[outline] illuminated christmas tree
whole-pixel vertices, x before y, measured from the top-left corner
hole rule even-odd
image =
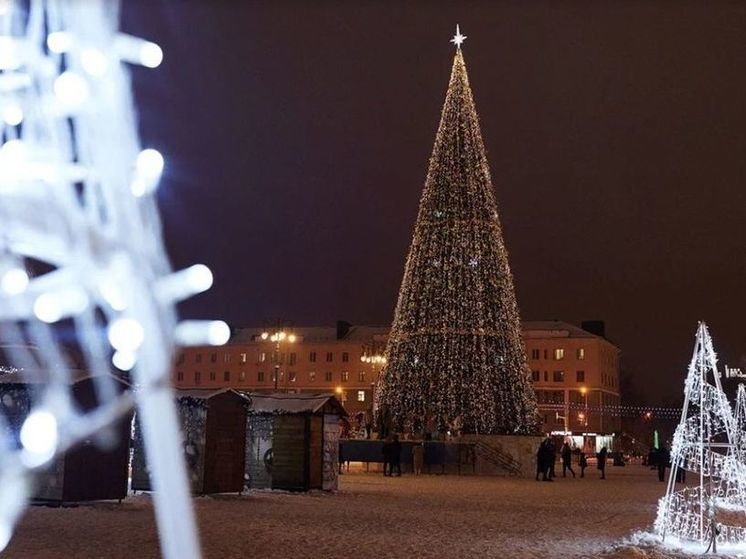
[[[387,362],[379,381],[378,400],[382,415],[390,418],[393,429],[418,431],[430,424],[471,433],[531,433],[537,429],[536,402],[527,367],[516,298],[478,119],[460,46],[465,38],[458,30],[453,40],[457,47],[450,80],[426,180],[386,352]]]

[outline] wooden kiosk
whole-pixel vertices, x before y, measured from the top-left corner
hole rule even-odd
[[[307,491],[311,489],[336,490],[338,485],[339,419],[348,414],[334,395],[327,394],[245,393],[251,402],[246,433],[246,477],[249,488],[266,488],[296,491]]]

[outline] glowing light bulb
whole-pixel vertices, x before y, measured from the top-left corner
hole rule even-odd
[[[90,75],[98,77],[102,76],[106,73],[108,66],[108,61],[105,55],[98,49],[89,48],[83,50],[81,54],[81,63],[83,67]]]
[[[123,351],[119,350],[115,351],[112,357],[112,362],[114,366],[123,371],[129,371],[135,366],[137,358],[135,353],[130,351]]]
[[[189,285],[194,291],[196,293],[202,292],[207,290],[213,285],[213,275],[210,269],[206,265],[200,264],[196,264],[186,269],[186,279]]]
[[[266,340],[269,336],[270,335],[266,332],[263,332],[261,335],[261,339],[264,340]]]
[[[208,325],[208,331],[207,336],[209,345],[223,345],[230,339],[230,327],[223,321],[211,321]]]
[[[5,272],[0,280],[0,289],[9,295],[17,295],[23,293],[27,288],[29,281],[26,271],[20,268],[12,268]]]
[[[76,73],[67,70],[55,79],[53,88],[56,95],[64,104],[75,107],[82,105],[89,98],[90,90],[87,82],[83,77]]]
[[[130,186],[131,191],[135,197],[140,197],[155,190],[157,186],[164,167],[164,160],[161,154],[156,149],[149,148],[140,152],[136,160],[135,175]]]
[[[43,322],[48,323],[52,323],[56,322],[62,318],[63,313],[57,297],[50,293],[46,293],[39,296],[35,301],[33,307],[34,315]]]
[[[53,456],[57,446],[58,438],[57,422],[55,417],[51,412],[44,410],[35,410],[26,419],[21,427],[20,436],[20,440],[30,462],[34,464],[41,464],[47,461]]]
[[[294,343],[296,340],[296,336],[294,334],[290,334],[288,337],[288,341],[291,343]]]
[[[159,66],[163,59],[163,51],[158,44],[151,42],[145,42],[140,49],[139,55],[140,63],[144,66],[150,68],[155,68]]]
[[[129,318],[119,318],[112,322],[108,328],[108,339],[113,348],[118,351],[127,352],[133,352],[141,346],[144,340],[144,330],[139,321]]]
[[[16,126],[22,122],[24,115],[21,107],[16,104],[10,104],[3,108],[2,113],[2,118],[5,123],[11,126]]]
[[[49,34],[47,38],[47,45],[50,51],[59,54],[66,52],[72,47],[73,41],[72,35],[69,33],[61,31],[57,31]]]

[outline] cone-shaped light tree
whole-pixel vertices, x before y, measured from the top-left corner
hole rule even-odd
[[[386,352],[386,364],[379,380],[377,404],[383,417],[390,420],[395,429],[416,431],[433,422],[442,427],[461,427],[463,432],[488,434],[531,433],[537,430],[536,400],[529,376],[513,283],[477,115],[460,46],[464,38],[458,30],[453,41],[457,47],[446,97],[424,188]]]

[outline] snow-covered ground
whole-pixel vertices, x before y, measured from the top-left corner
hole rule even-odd
[[[638,533],[648,531],[654,519],[657,500],[666,490],[654,471],[636,465],[607,468],[607,480],[598,480],[598,471],[589,467],[585,479],[559,478],[552,483],[512,478],[432,475],[389,478],[374,474],[353,473],[342,475],[339,493],[292,494],[272,492],[253,492],[245,496],[225,495],[194,499],[206,558],[281,557],[304,558],[458,558],[462,557],[531,558],[589,557],[618,558],[667,558],[680,556],[651,544]],[[17,558],[147,558],[160,556],[150,497],[137,495],[120,504],[100,503],[68,508],[32,507],[26,515],[4,557]]]

